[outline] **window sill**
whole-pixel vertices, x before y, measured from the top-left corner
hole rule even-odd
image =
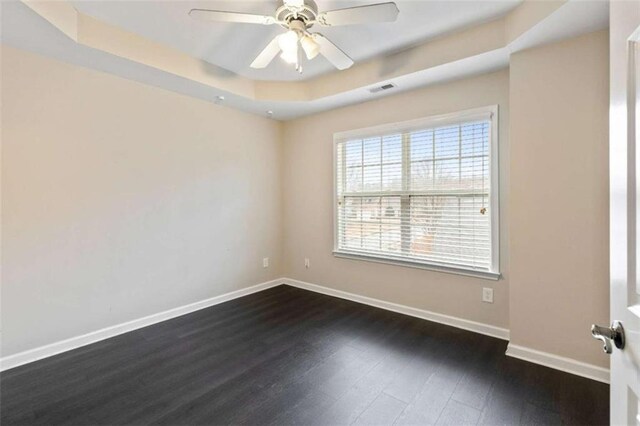
[[[422,263],[408,260],[390,258],[345,251],[333,251],[333,256],[340,258],[365,261],[377,263],[388,264],[398,266],[415,268],[433,271],[472,277],[496,281],[500,279],[501,274],[493,272],[452,267],[443,265]]]

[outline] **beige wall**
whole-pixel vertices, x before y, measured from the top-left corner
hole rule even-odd
[[[608,32],[603,31],[512,55],[510,75],[511,137],[510,179],[510,243],[511,247],[510,316],[511,343],[603,366],[608,366],[608,358],[602,353],[601,346],[591,338],[589,328],[592,323],[608,324],[608,208]]]
[[[509,82],[508,70],[504,70],[473,78],[414,91],[370,102],[339,109],[286,123],[284,139],[284,168],[283,179],[285,236],[284,245],[285,273],[288,277],[367,296],[496,326],[508,328],[509,251],[508,246],[508,193],[506,184],[501,187],[501,246],[501,268],[505,279],[495,281],[383,264],[337,258],[332,255],[333,243],[333,134],[336,132],[401,121],[477,107],[498,104],[500,108],[499,138],[502,165],[508,162]],[[482,286],[494,288],[494,304],[481,303]],[[508,181],[508,168],[503,167],[501,172],[503,183]],[[304,257],[310,258],[311,268],[304,269]]]
[[[608,175],[607,164],[608,66],[607,32],[601,32],[514,54],[510,69],[409,92],[288,122],[282,124],[139,84],[3,47],[2,76],[2,290],[3,356],[49,343],[283,276],[511,330],[511,343],[606,367],[608,361],[588,332],[591,322],[608,323]],[[333,133],[495,104],[500,106],[501,280],[497,281],[333,257]],[[494,288],[494,304],[481,303],[481,287]],[[263,270],[261,259],[269,255],[272,267]],[[304,268],[304,257],[311,258],[311,268]]]
[[[2,319],[2,356],[8,355],[263,282],[281,276],[281,127],[280,123],[129,81],[4,47],[2,51]],[[262,257],[271,257],[271,268],[262,269]]]
[[[589,333],[590,323],[608,323],[608,32],[602,31],[570,40],[518,53],[512,56],[511,69],[323,113],[286,123],[284,154],[285,233],[284,244],[285,274],[289,277],[367,296],[509,329],[513,344],[602,366],[609,362]],[[332,137],[335,132],[406,120],[491,104],[500,104],[501,218],[501,269],[505,278],[497,282],[427,271],[332,257],[333,215]],[[481,288],[487,286],[495,289],[495,304],[481,303]],[[304,269],[304,257],[311,258],[311,269]]]

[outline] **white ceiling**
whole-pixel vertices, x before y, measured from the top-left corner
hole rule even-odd
[[[252,1],[246,0],[224,1],[113,1],[76,1],[72,2],[79,11],[147,38],[164,44],[248,78],[256,80],[283,80],[292,81],[311,78],[335,70],[324,58],[319,57],[303,66],[305,74],[301,75],[278,58],[265,70],[253,70],[248,66],[272,38],[284,30],[278,26],[202,22],[191,18],[187,14],[191,8],[226,10],[272,15],[277,7],[277,0]],[[519,4],[521,0],[462,1],[452,0],[395,0],[400,10],[398,21],[393,23],[336,27],[313,27],[316,31],[321,32],[339,46],[358,63],[374,57],[403,49],[429,39],[502,16]],[[316,0],[320,11],[381,2],[386,0]]]

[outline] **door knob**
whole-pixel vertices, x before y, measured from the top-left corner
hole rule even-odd
[[[604,327],[596,325],[592,325],[591,329],[591,333],[594,338],[602,341],[604,353],[610,354],[612,351],[612,345],[611,341],[613,341],[615,345],[618,349],[623,349],[625,345],[625,340],[624,329],[621,322],[615,320],[610,327]]]

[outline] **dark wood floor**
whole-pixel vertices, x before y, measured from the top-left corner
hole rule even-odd
[[[608,386],[505,356],[506,342],[457,329],[286,286],[281,286],[1,373],[1,424],[72,424],[76,425],[151,424],[175,425],[198,424],[307,424],[311,425],[368,424],[608,424]]]

